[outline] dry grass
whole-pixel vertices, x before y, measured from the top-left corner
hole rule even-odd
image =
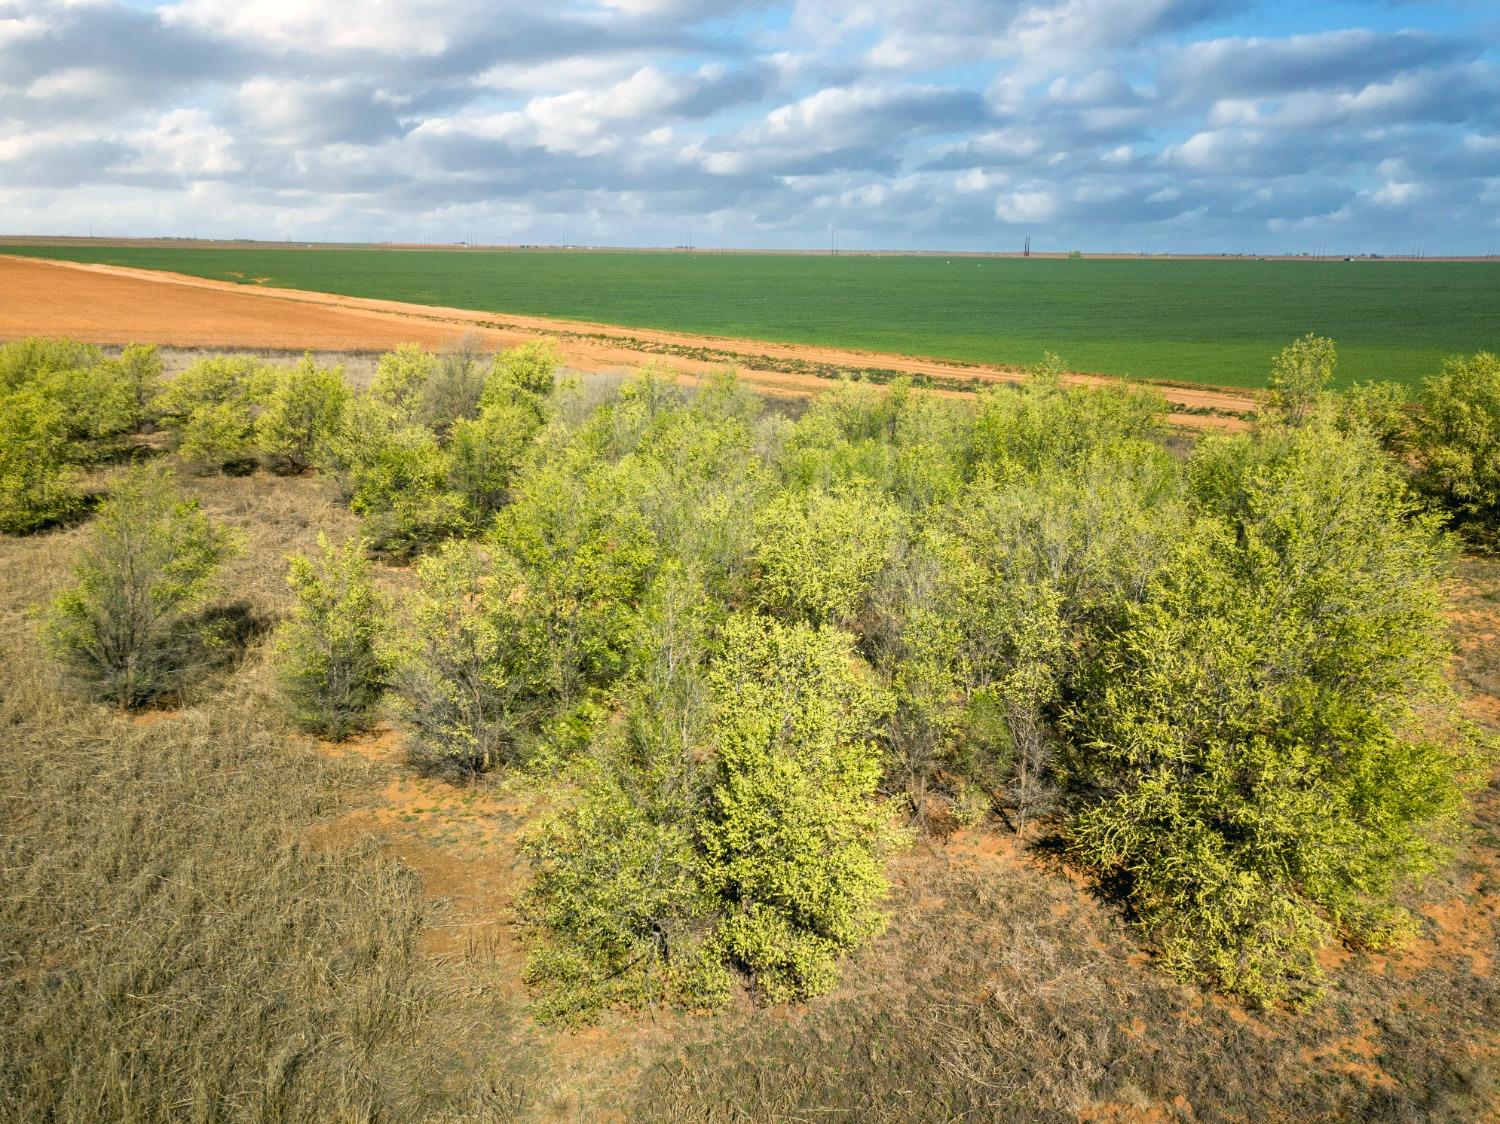
[[[1460,956],[1442,956],[1440,933],[1416,942],[1414,972],[1403,958],[1352,958],[1338,971],[1325,1004],[1309,1012],[1253,1013],[1167,979],[1142,957],[1120,926],[1089,894],[1034,859],[961,847],[907,858],[888,937],[850,964],[845,988],[802,1012],[726,1023],[713,1040],[655,1064],[642,1081],[633,1118],[666,1121],[928,1121],[1183,1120],[1299,1121],[1491,1119],[1500,1104],[1500,989]],[[1476,939],[1495,940],[1493,916]]]
[[[417,951],[431,908],[415,873],[367,836],[335,849],[309,845],[309,830],[368,789],[370,765],[327,758],[289,739],[270,696],[263,651],[249,651],[237,673],[199,684],[185,710],[129,716],[67,697],[34,643],[33,608],[61,583],[81,529],[28,539],[0,539],[0,822],[4,822],[0,965],[0,1118],[19,1121],[408,1119],[452,1112],[520,1110],[534,1085],[525,1054],[506,1054],[507,1013],[458,990]],[[285,606],[280,555],[338,519],[320,509],[306,482],[261,478],[215,480],[204,485],[212,515],[239,526],[250,543],[228,577],[235,594],[272,617]]]
[[[336,749],[290,734],[272,695],[263,639],[255,641],[236,669],[197,683],[180,710],[128,717],[69,698],[36,645],[32,610],[63,582],[83,527],[0,543],[0,1011],[0,1118],[17,1121],[572,1120],[762,1121],[1149,1120],[1485,1120],[1500,1114],[1500,993],[1491,970],[1500,939],[1500,792],[1492,786],[1477,804],[1475,839],[1422,904],[1425,934],[1400,954],[1334,956],[1328,1000],[1310,1012],[1253,1014],[1161,976],[1108,907],[1037,853],[1017,850],[1005,835],[969,834],[898,858],[889,932],[849,962],[841,989],[804,1007],[757,1009],[745,1002],[718,1016],[613,1012],[587,1032],[541,1030],[527,1018],[511,906],[527,875],[514,843],[546,794],[498,779],[455,789],[407,767],[398,735],[383,731]],[[315,479],[257,476],[183,481],[247,543],[225,576],[233,598],[268,620],[287,610],[283,555],[353,531],[350,515],[325,499]],[[1459,577],[1457,681],[1477,696],[1475,717],[1494,716],[1500,562],[1465,561]],[[409,570],[380,567],[379,581],[397,594],[412,580]]]

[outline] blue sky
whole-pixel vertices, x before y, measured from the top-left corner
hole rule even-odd
[[[1500,252],[1500,10],[1489,0],[1346,0],[1325,4],[1279,0],[559,0],[549,5],[490,0],[44,0],[0,0],[0,226],[6,232],[316,239],[673,245],[803,247],[887,248],[1017,249],[1028,236],[1038,249],[1450,254]]]

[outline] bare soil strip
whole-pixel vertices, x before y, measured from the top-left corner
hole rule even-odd
[[[859,374],[879,381],[902,374],[921,378],[939,392],[962,393],[990,383],[1019,381],[1020,369],[960,364],[884,353],[794,345],[431,306],[211,280],[167,272],[0,256],[0,340],[33,335],[59,335],[107,345],[139,341],[178,347],[379,351],[406,341],[441,348],[465,332],[477,333],[488,346],[508,347],[542,335],[555,339],[567,365],[588,372],[630,370],[652,356],[693,379],[732,364],[762,392],[790,397],[816,393],[842,373]],[[1188,426],[1237,427],[1256,404],[1245,392],[1164,384],[1158,387],[1174,408],[1174,420]],[[1101,376],[1071,375],[1071,381],[1096,385],[1111,381]]]

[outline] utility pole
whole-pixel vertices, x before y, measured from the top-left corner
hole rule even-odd
[[[1031,240],[1029,235],[1025,238],[1023,252],[1023,257],[1028,259],[1031,255]]]

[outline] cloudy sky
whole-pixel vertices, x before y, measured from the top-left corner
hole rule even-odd
[[[847,247],[1016,249],[1029,234],[1038,249],[1484,253],[1500,249],[1500,7],[1491,0],[798,0],[178,0],[0,0],[0,227],[4,232],[317,239],[682,244],[770,247]]]

